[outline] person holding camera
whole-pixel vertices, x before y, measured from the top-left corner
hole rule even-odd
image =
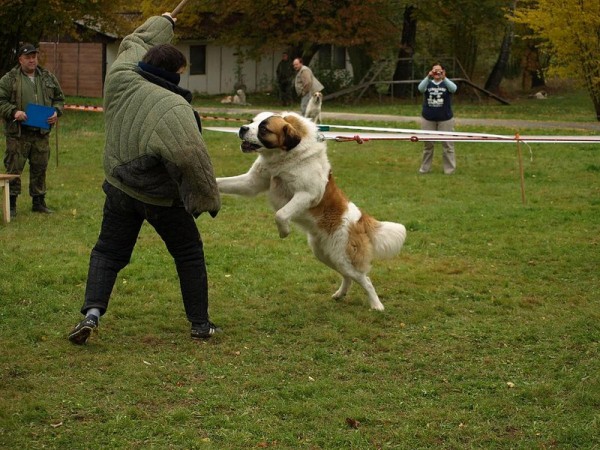
[[[424,94],[422,113],[421,128],[425,130],[449,132],[454,130],[454,122],[451,102],[452,94],[456,92],[458,86],[446,77],[446,72],[442,65],[435,64],[425,78],[418,84],[418,91]],[[442,142],[443,154],[443,169],[445,174],[449,175],[455,172],[456,165],[454,147],[453,142],[449,141]],[[430,172],[434,154],[434,143],[429,141],[424,143],[423,157],[421,166],[419,170],[419,174],[425,174]]]

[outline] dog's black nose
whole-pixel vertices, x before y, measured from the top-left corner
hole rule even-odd
[[[249,127],[247,126],[242,126],[239,131],[238,136],[239,134],[240,139],[243,139],[244,137],[244,136],[249,129]]]

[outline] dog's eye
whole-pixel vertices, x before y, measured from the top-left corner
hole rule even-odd
[[[267,133],[269,131],[267,127],[266,126],[261,124],[259,127],[259,132],[265,134],[263,133]]]

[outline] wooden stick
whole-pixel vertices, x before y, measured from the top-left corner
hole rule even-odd
[[[517,140],[517,147],[519,164],[520,176],[521,192],[522,202],[525,206],[526,202],[525,191],[524,179],[524,175],[523,162],[522,157],[521,144],[520,140]]]
[[[54,134],[55,132],[55,140],[56,160],[56,167],[60,166],[59,165],[59,139],[58,135],[59,125],[58,119],[55,125],[55,127]]]
[[[175,8],[171,13],[171,16],[174,17],[180,12],[188,1],[189,0],[182,0]]]

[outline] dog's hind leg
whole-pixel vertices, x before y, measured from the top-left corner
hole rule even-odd
[[[316,258],[343,276],[341,284],[337,291],[331,297],[337,300],[343,298],[347,293],[353,281],[359,284],[364,290],[368,296],[371,309],[382,311],[384,310],[384,306],[381,302],[369,277],[364,273],[359,271],[352,267],[350,261],[346,264],[335,264],[327,254],[322,252],[312,236],[308,235],[308,241]]]
[[[339,299],[346,295],[353,281],[359,284],[364,290],[367,293],[371,309],[382,311],[384,310],[384,306],[381,302],[369,277],[363,273],[360,274],[344,275],[342,282],[338,290],[333,294],[332,298]]]
[[[370,279],[364,274],[362,274],[358,277],[354,278],[354,281],[358,283],[364,289],[368,296],[371,309],[382,311],[384,310],[384,306],[381,302]]]
[[[352,279],[350,277],[344,276],[343,277],[342,282],[339,288],[332,296],[333,299],[340,299],[344,297],[347,293],[352,283]]]

